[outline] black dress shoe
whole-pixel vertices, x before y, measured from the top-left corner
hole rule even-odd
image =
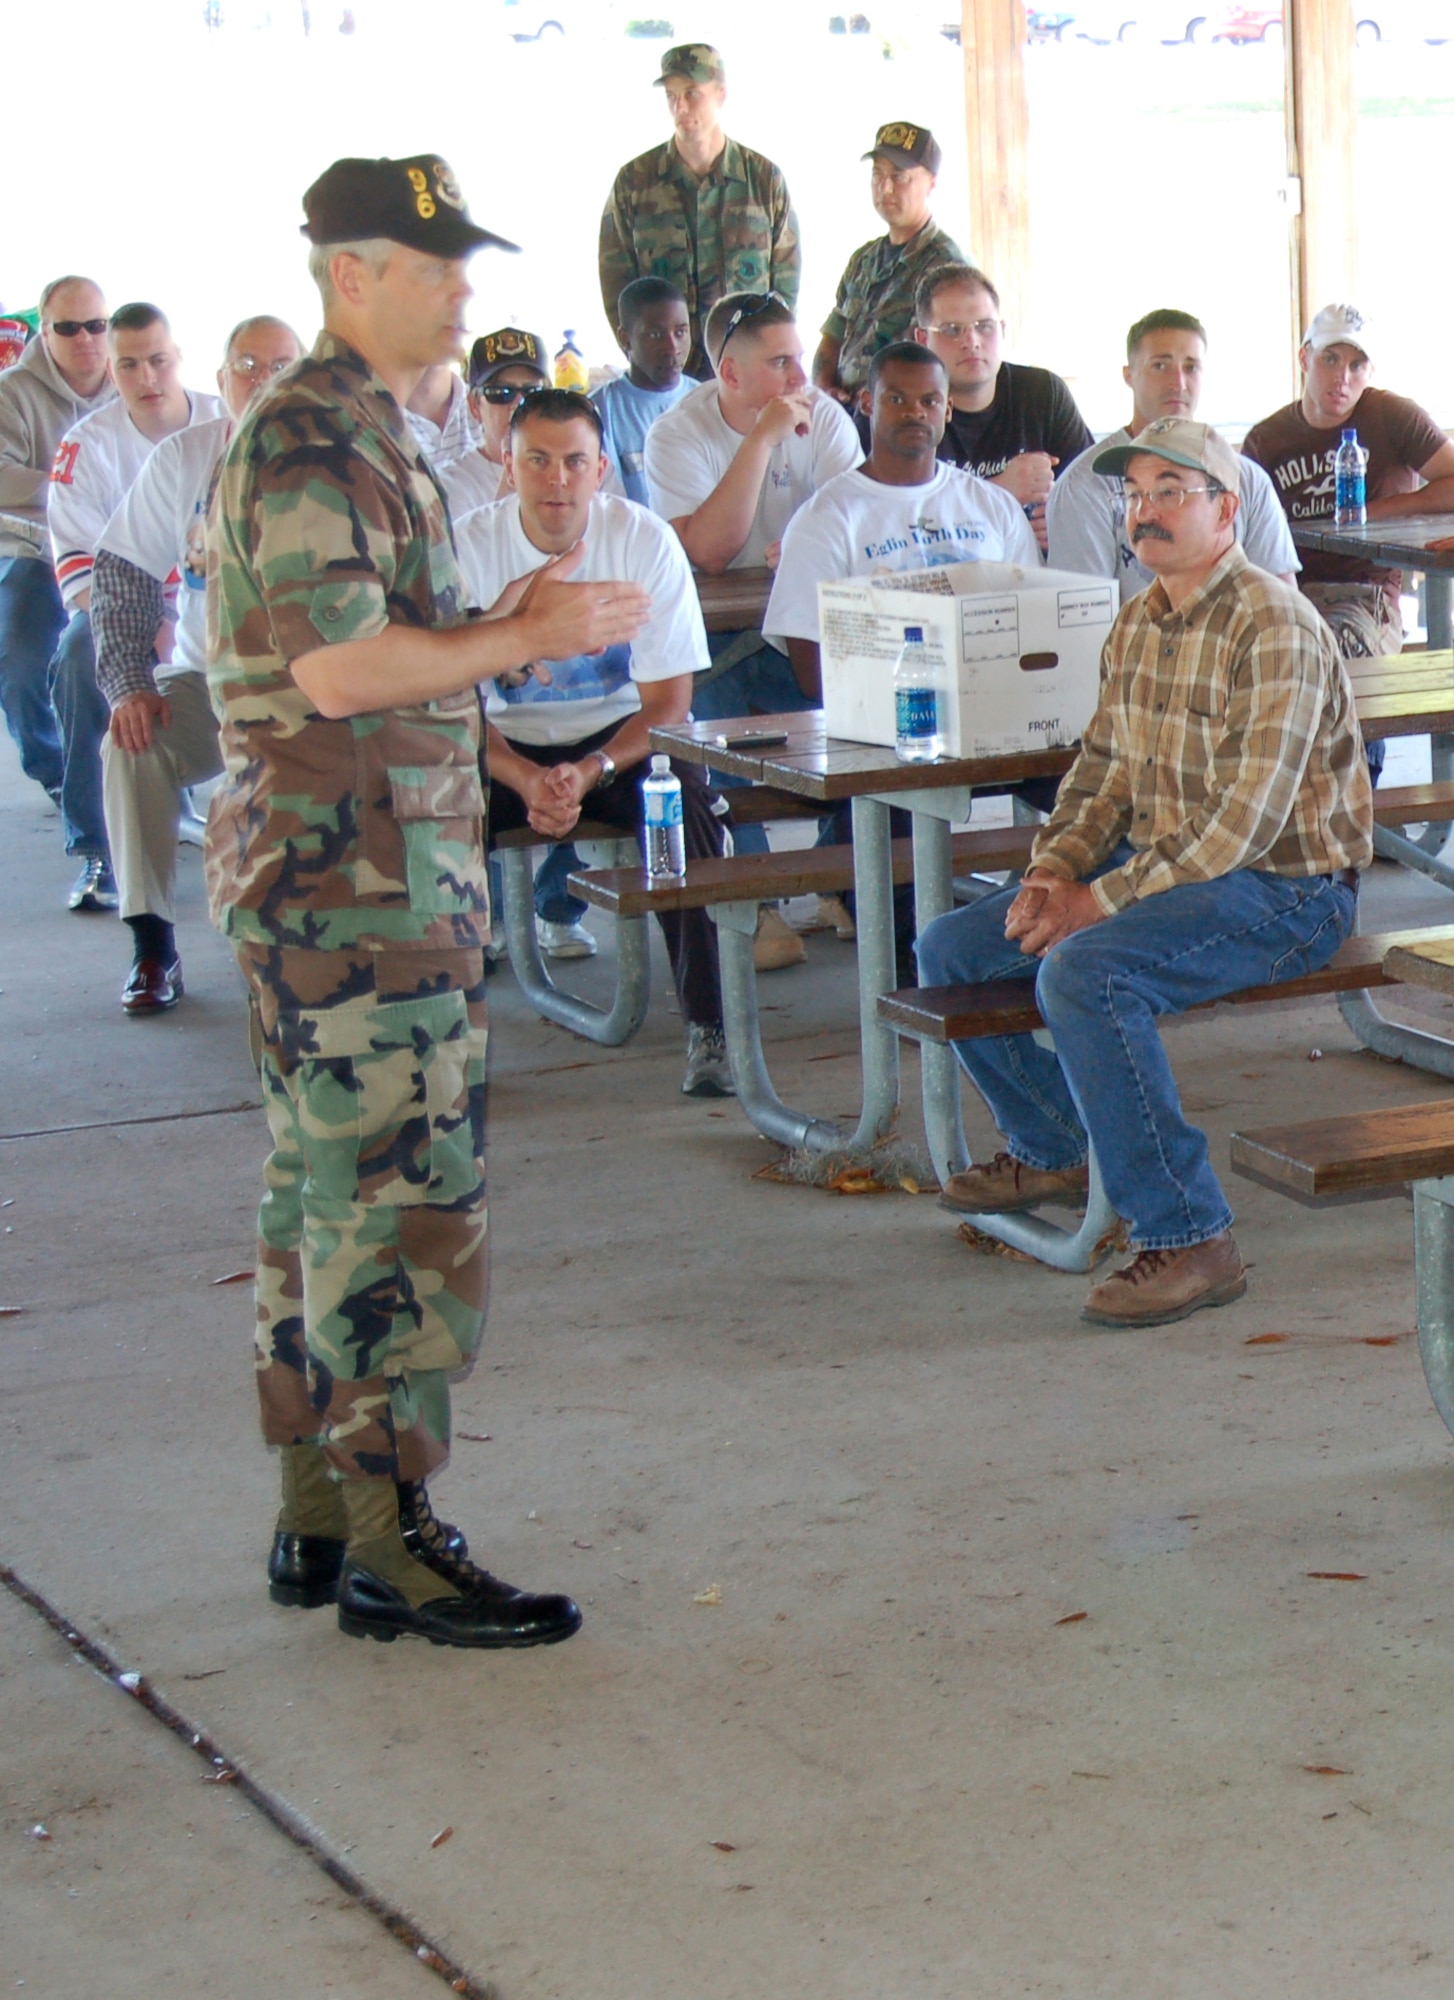
[[[168,964],[157,958],[144,957],[135,962],[123,991],[121,1005],[129,1016],[169,1010],[176,1005],[184,991],[180,959],[173,958]]]
[[[416,1608],[398,1587],[347,1560],[338,1590],[338,1624],[344,1634],[392,1643],[401,1634],[428,1638],[432,1644],[468,1648],[516,1648],[562,1641],[578,1631],[583,1617],[572,1599],[558,1594],[535,1595],[519,1591],[471,1565],[460,1565],[456,1578],[464,1594],[432,1600]]]
[[[115,911],[119,904],[118,890],[109,863],[100,856],[87,856],[68,896],[68,908],[73,912]]]
[[[336,1601],[345,1548],[343,1540],[304,1534],[279,1532],[275,1535],[268,1563],[269,1596],[277,1604],[297,1608],[316,1608]]]

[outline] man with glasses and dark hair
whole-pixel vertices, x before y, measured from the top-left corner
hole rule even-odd
[[[1050,371],[1002,359],[1005,329],[997,290],[985,274],[969,264],[951,263],[934,268],[921,280],[916,297],[914,338],[938,357],[948,373],[951,410],[939,448],[939,457],[1005,489],[1023,506],[1042,550],[1047,546],[1046,503],[1055,475],[1089,446],[1093,438],[1065,381]]]
[[[664,90],[674,128],[672,139],[632,160],[619,171],[601,218],[598,270],[606,318],[613,322],[621,292],[632,280],[649,275],[668,279],[679,288],[687,304],[692,338],[684,372],[700,380],[711,376],[703,330],[710,310],[726,293],[772,289],[796,304],[801,263],[797,220],[782,172],[771,160],[727,138],[720,119],[726,91],[722,58],[714,48],[700,43],[673,47],[663,54],[657,85]]]
[[[964,253],[932,217],[932,199],[942,158],[938,143],[929,129],[899,120],[881,126],[863,159],[871,162],[870,194],[874,209],[887,226],[887,233],[863,245],[853,254],[840,280],[834,308],[824,325],[811,370],[818,388],[850,404],[867,384],[869,364],[879,349],[908,337],[914,316],[917,287],[929,268],[959,260]]]
[[[299,338],[285,322],[268,314],[242,321],[229,335],[217,381],[228,414],[166,437],[151,454],[100,538],[90,586],[97,684],[112,713],[102,753],[105,823],[119,891],[121,917],[132,933],[132,966],[120,1003],[131,1018],[170,1010],[183,995],[182,971],[175,941],[175,884],[182,789],[215,778],[222,769],[218,725],[206,684],[205,610],[207,508],[221,458],[236,424],[247,410],[302,354]],[[169,624],[168,585],[179,578],[175,625]]]
[[[1316,970],[1354,928],[1358,872],[1371,861],[1371,792],[1350,687],[1330,631],[1294,587],[1251,566],[1234,533],[1246,462],[1208,426],[1173,417],[1144,424],[1133,442],[1095,450],[1096,476],[1118,479],[1132,543],[1157,580],[1122,609],[1104,647],[1100,699],[1021,884],[939,918],[920,937],[917,959],[925,985],[1031,979],[1053,1048],[1027,1034],[961,1041],[955,1051],[1005,1136],[1005,1151],[947,1181],[941,1203],[959,1214],[994,1213],[1085,1199],[1091,1145],[1109,1202],[1129,1226],[1133,1261],[1092,1288],[1082,1313],[1092,1323],[1123,1327],[1157,1326],[1239,1298],[1247,1287],[1226,1198],[1211,1167],[1206,1136],[1186,1121],[1156,1020],[1236,991]]]
[[[1097,468],[1098,450],[1087,449],[1055,479],[1046,508],[1049,566],[1114,579],[1120,584],[1123,604],[1154,581],[1153,570],[1137,556],[1127,523],[1120,480],[1102,475]],[[1156,309],[1129,328],[1123,377],[1134,398],[1129,426],[1102,440],[1101,451],[1125,446],[1154,420],[1193,418],[1202,394],[1207,342],[1206,330],[1196,317],[1176,309]],[[1235,514],[1234,533],[1254,566],[1291,582],[1301,566],[1273,487],[1262,469],[1250,460],[1241,469],[1240,503]]]
[[[545,839],[566,840],[583,812],[635,834],[641,830],[640,768],[649,752],[649,728],[686,720],[692,700],[692,672],[706,663],[707,649],[697,596],[681,545],[667,526],[644,508],[601,491],[606,466],[599,415],[589,398],[567,390],[542,389],[526,396],[513,412],[508,450],[513,490],[499,505],[473,513],[458,531],[460,568],[478,604],[493,604],[509,586],[580,546],[579,580],[633,582],[651,594],[651,614],[634,638],[598,654],[541,660],[539,670],[495,682],[486,689],[487,756],[492,782],[489,812],[491,831],[529,825]],[[705,910],[661,916],[688,1042],[683,1094],[716,1097],[734,1094],[722,1033],[720,988],[714,931]],[[724,840],[702,773],[692,765],[679,765],[687,859],[720,856]]]
[[[118,309],[107,324],[108,367],[119,394],[114,402],[90,415],[65,434],[57,450],[51,474],[48,519],[58,582],[69,619],[52,664],[52,697],[61,731],[64,765],[61,802],[67,853],[82,858],[82,867],[68,898],[72,911],[115,910],[118,899],[107,840],[102,797],[101,745],[109,729],[109,708],[96,682],[95,652],[89,606],[93,563],[103,530],[159,441],[175,433],[226,414],[219,398],[186,390],[179,376],[181,357],[164,314],[152,304],[138,301]]]
[[[64,771],[62,752],[49,692],[50,663],[67,621],[52,564],[46,517],[49,473],[63,434],[84,417],[113,400],[116,392],[107,369],[106,308],[100,288],[89,278],[68,275],[47,283],[40,300],[40,338],[31,341],[16,364],[0,374],[0,708],[19,752],[22,770],[59,804]]]
[[[800,506],[831,478],[859,464],[864,455],[853,423],[835,399],[810,388],[804,368],[801,339],[789,304],[775,293],[742,293],[721,298],[708,317],[705,338],[718,378],[695,388],[653,426],[645,443],[646,472],[654,510],[674,526],[694,567],[711,574],[774,563],[786,526]],[[817,689],[794,674],[784,648],[753,629],[710,634],[711,666],[694,687],[691,710],[696,720],[799,710],[817,706]],[[774,910],[765,909],[756,942],[759,971],[801,962],[805,947]],[[764,828],[749,825],[733,834],[738,851],[764,853],[768,845]]]

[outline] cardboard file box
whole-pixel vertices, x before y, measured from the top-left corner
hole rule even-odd
[[[908,626],[919,626],[940,674],[942,734],[950,757],[982,756],[1069,745],[1079,737],[1097,702],[1101,648],[1119,608],[1119,584],[1078,574],[999,563],[960,563],[883,578],[819,584],[823,700],[827,733],[852,741],[891,746],[895,741],[893,671]]]

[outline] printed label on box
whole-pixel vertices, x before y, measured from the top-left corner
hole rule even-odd
[[[966,596],[960,602],[962,655],[967,663],[1019,659],[1020,649],[1018,597],[1011,595],[1006,597]]]
[[[1058,622],[1061,629],[1089,625],[1108,625],[1115,616],[1115,607],[1112,596],[1112,586],[1108,583],[1079,590],[1062,590],[1057,593]]]

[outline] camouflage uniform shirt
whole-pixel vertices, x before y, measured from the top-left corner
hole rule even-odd
[[[775,290],[794,308],[799,290],[801,258],[797,220],[784,177],[773,161],[730,140],[710,170],[699,182],[671,140],[629,162],[617,176],[602,216],[599,251],[600,288],[608,320],[615,327],[619,294],[630,281],[652,275],[675,283],[686,299],[693,337],[685,371],[703,380],[711,374],[701,342],[701,329],[715,302],[728,292]]]
[[[306,358],[244,420],[222,464],[208,529],[208,672],[227,773],[211,812],[207,851],[208,889],[214,920],[235,943],[325,950],[475,950],[488,941],[488,896],[482,841],[485,802],[479,762],[481,718],[474,689],[420,705],[328,720],[314,709],[291,673],[291,662],[321,645],[376,637],[389,624],[440,630],[462,621],[463,595],[444,498],[393,396],[358,353],[326,331]]]
[[[915,236],[902,245],[893,245],[886,234],[860,247],[851,258],[840,281],[834,309],[820,331],[842,344],[837,377],[844,388],[858,390],[865,385],[870,364],[878,349],[910,335],[917,287],[928,272],[943,264],[966,261],[955,242],[931,218]]]

